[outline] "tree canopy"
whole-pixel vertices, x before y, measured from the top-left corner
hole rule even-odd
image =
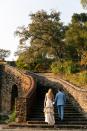
[[[10,54],[10,50],[0,49],[0,59],[3,59],[9,56]]]
[[[17,35],[19,35],[20,39],[20,43],[19,43],[22,48],[22,52],[21,52],[23,56],[25,56],[25,55],[27,51],[27,56],[25,57],[24,58],[24,61],[27,61],[29,63],[33,63],[34,65],[39,61],[41,63],[43,63],[45,61],[49,61],[51,59],[59,59],[63,57],[64,49],[64,41],[63,43],[64,38],[65,26],[63,26],[63,24],[60,20],[60,13],[55,11],[50,11],[52,12],[48,14],[48,13],[42,10],[40,11],[39,11],[34,14],[30,14],[30,15],[32,22],[26,27],[22,27],[17,29],[16,34]],[[27,44],[28,46],[25,45]],[[28,56],[28,58],[26,57]],[[21,59],[23,60],[23,58]],[[21,48],[20,49],[21,51]]]
[[[87,9],[87,0],[81,0],[81,3],[84,9]]]
[[[60,20],[60,13],[55,11],[50,11],[52,12],[48,13],[43,10],[30,14],[31,22],[32,23],[29,23],[27,27],[20,27],[16,30],[15,34],[19,36],[19,49],[18,54],[19,56],[17,61],[17,65],[22,68],[25,68],[30,70],[34,70],[36,71],[41,69],[46,70],[44,69],[50,68],[50,65],[53,65],[54,68],[55,62],[59,61],[62,65],[65,61],[71,61],[68,63],[72,65],[73,60],[75,62],[77,62],[87,64],[87,20],[87,14],[85,13],[79,13],[81,14],[74,13],[72,17],[71,21],[66,27]]]
[[[72,49],[73,53],[71,54],[72,56],[75,55],[74,58],[74,59],[78,59],[80,62],[84,57],[83,58],[84,52],[87,52],[87,14],[83,13],[79,14],[74,13],[76,14],[73,14],[71,23],[70,24],[67,31],[66,30],[66,34],[65,36],[67,37],[65,37],[67,45],[70,47],[72,47],[73,51]],[[77,58],[76,56],[77,53]]]

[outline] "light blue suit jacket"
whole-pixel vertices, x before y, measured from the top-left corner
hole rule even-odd
[[[66,97],[64,93],[60,91],[56,94],[55,99],[55,103],[57,106],[60,105],[65,105],[66,99]]]

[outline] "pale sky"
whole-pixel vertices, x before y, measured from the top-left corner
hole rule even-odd
[[[60,18],[63,23],[68,24],[70,22],[72,14],[75,13],[80,13],[84,12],[87,13],[87,10],[83,10],[83,9],[80,3],[80,0],[0,0],[0,48],[3,49],[9,49],[11,52],[11,54],[9,58],[6,59],[9,60],[15,60],[14,53],[17,49],[18,45],[18,38],[14,37],[14,33],[16,30],[18,26],[22,26],[25,25],[25,26],[29,24],[29,14],[31,13],[35,13],[37,11],[42,9],[48,12],[49,11],[51,11],[53,9],[58,11],[61,12]]]

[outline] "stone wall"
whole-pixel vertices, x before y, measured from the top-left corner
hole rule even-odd
[[[63,80],[59,79],[58,82],[59,80],[60,84],[61,82],[64,87],[66,91],[67,90],[70,95],[71,93],[71,97],[72,95],[74,99],[73,103],[73,105],[75,101],[76,106],[77,104],[78,110],[79,110],[86,114],[87,112],[87,90],[81,89],[80,88],[73,85]]]
[[[25,97],[21,97],[17,99],[16,100],[16,122],[20,122],[18,123],[22,122],[26,122],[27,121],[27,117],[30,115],[32,108],[32,107],[34,104],[36,97],[36,85],[35,81],[32,81],[31,88],[28,92]]]
[[[22,98],[17,99],[16,102],[16,108],[15,106],[16,110],[16,122],[26,122],[27,112],[27,99],[22,97]]]
[[[3,113],[10,113],[11,111],[11,100],[12,86],[13,88],[15,84],[18,90],[18,98],[22,97],[26,98],[26,95],[27,97],[29,91],[33,85],[34,81],[33,83],[31,82],[35,80],[30,76],[25,74],[23,74],[25,73],[21,71],[16,68],[6,65],[3,65],[3,74],[2,78],[1,93],[1,99],[2,97],[1,105],[1,109]]]

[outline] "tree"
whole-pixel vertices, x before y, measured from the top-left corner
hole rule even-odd
[[[26,52],[28,57],[23,58],[27,60],[29,64],[31,60],[31,58],[33,63],[37,63],[41,61],[44,62],[45,62],[46,59],[46,62],[50,60],[48,59],[55,59],[57,60],[63,58],[64,52],[64,43],[63,38],[64,40],[64,35],[65,27],[64,27],[62,22],[60,22],[60,13],[55,11],[51,11],[50,15],[49,13],[48,15],[47,12],[46,12],[42,10],[35,13],[30,15],[32,22],[26,27],[21,27],[17,29],[16,34],[17,35],[19,35],[20,39],[19,43],[22,48],[22,51]],[[21,54],[20,52],[19,57]],[[27,44],[28,46],[25,45]],[[21,48],[20,49],[21,51]]]
[[[3,59],[9,56],[10,54],[10,50],[0,49],[0,59]]]
[[[66,32],[66,36],[65,40],[66,38],[66,42],[68,46],[68,47],[73,47],[73,51],[74,51],[72,54],[72,56],[76,54],[75,60],[77,57],[80,62],[83,57],[84,52],[87,52],[87,14],[83,13],[79,14],[75,14],[72,16],[72,20],[70,26],[69,24],[69,28]],[[69,49],[71,48],[67,48]]]
[[[87,0],[81,0],[81,3],[84,9],[87,9]]]

